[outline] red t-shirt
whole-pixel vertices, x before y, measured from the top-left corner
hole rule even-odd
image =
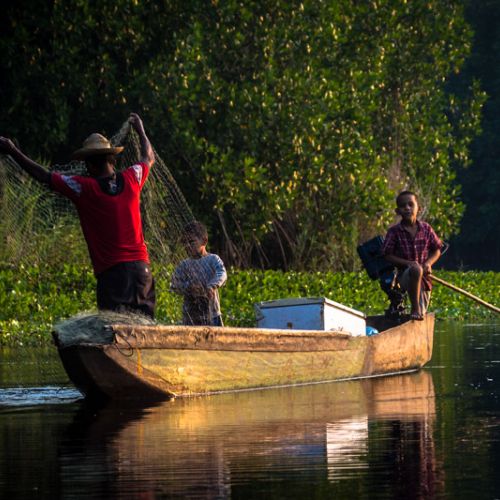
[[[96,275],[121,262],[140,261],[149,262],[147,248],[144,240],[140,210],[140,192],[149,173],[149,167],[142,162],[126,169],[122,172],[123,178],[123,188],[120,193],[113,195],[105,193],[95,178],[76,175],[67,176],[60,173],[52,173],[51,178],[51,189],[69,198],[76,206],[84,236],[86,240],[94,270]]]

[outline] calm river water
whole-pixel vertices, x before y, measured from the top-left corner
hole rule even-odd
[[[483,325],[436,322],[433,362],[419,373],[384,378],[212,396],[173,401],[142,409],[120,405],[97,408],[86,405],[66,378],[54,349],[29,350],[20,348],[0,351],[0,498],[298,498],[302,499],[407,498],[500,499],[500,324]]]

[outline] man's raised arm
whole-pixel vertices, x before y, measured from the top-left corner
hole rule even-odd
[[[154,164],[155,158],[153,150],[150,142],[145,132],[142,120],[136,113],[130,113],[129,121],[139,136],[141,148],[141,157],[140,161],[147,164],[149,168]]]
[[[44,184],[49,185],[51,175],[44,167],[27,157],[22,151],[18,149],[10,139],[4,137],[0,137],[0,153],[10,155],[15,162],[19,164],[20,167],[36,180]]]

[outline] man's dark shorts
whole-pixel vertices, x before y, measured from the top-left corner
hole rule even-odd
[[[98,308],[102,310],[125,311],[129,311],[138,312],[148,316],[154,318],[156,299],[154,285],[154,281],[149,264],[143,261],[121,262],[97,275],[97,302]]]

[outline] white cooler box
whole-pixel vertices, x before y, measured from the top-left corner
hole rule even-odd
[[[326,298],[293,298],[262,302],[255,304],[257,319],[257,327],[262,328],[308,330],[327,330],[342,331],[355,336],[366,335],[366,314],[335,302]]]

